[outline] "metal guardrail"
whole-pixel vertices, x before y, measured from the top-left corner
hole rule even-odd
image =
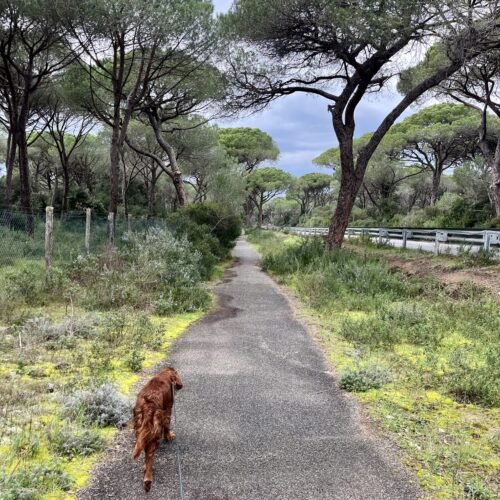
[[[500,231],[487,230],[481,231],[477,231],[457,229],[414,229],[392,228],[348,228],[346,232],[347,237],[364,236],[377,239],[378,243],[382,244],[391,240],[402,240],[402,248],[407,248],[408,241],[425,242],[434,242],[434,253],[439,255],[439,248],[440,244],[449,244],[468,247],[481,247],[486,251],[490,251],[500,246]],[[285,227],[280,229],[287,232],[307,236],[325,235],[329,233],[327,228]]]

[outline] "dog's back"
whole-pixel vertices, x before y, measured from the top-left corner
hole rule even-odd
[[[138,458],[148,442],[161,439],[164,428],[170,424],[170,416],[173,402],[172,393],[172,389],[173,375],[177,375],[173,369],[167,368],[148,382],[139,393],[137,399],[134,409],[134,429],[136,437],[136,443],[133,454],[134,459]],[[181,388],[176,383],[177,389]]]
[[[148,382],[138,394],[133,413],[134,427],[136,442],[132,458],[137,459],[144,450],[146,457],[146,466],[144,483],[146,491],[150,489],[152,477],[152,462],[154,454],[163,435],[168,440],[173,439],[173,435],[170,431],[170,422],[173,403],[173,384],[177,390],[182,389],[182,382],[177,372],[172,368],[167,368]]]

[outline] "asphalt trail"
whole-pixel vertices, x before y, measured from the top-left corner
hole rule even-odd
[[[174,429],[182,459],[184,492],[186,500],[259,499],[415,499],[420,495],[412,479],[397,463],[389,449],[360,423],[355,404],[338,389],[322,354],[302,325],[297,321],[285,298],[270,279],[260,269],[257,254],[242,237],[235,248],[236,264],[216,288],[221,308],[193,326],[176,345],[170,361],[181,373],[184,385],[177,398],[177,422]],[[174,444],[163,443],[156,456],[153,489],[147,496],[142,491],[142,458],[135,463],[131,460],[132,438],[129,431],[122,433],[115,446],[96,470],[90,486],[78,495],[82,499],[179,499]]]

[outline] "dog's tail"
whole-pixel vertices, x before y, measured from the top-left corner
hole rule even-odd
[[[164,410],[159,409],[145,403],[142,407],[134,411],[134,426],[136,438],[136,442],[133,454],[133,460],[137,459],[150,441],[161,438],[163,432]]]

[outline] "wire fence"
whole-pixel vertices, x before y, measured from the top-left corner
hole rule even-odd
[[[87,216],[86,211],[63,214],[54,213],[52,227],[52,262],[58,264],[71,261],[81,255],[100,253],[106,245],[110,244],[109,233],[109,222],[108,217],[91,213]],[[46,256],[46,229],[47,217],[46,212],[35,212],[31,218],[20,210],[0,210],[0,267],[7,266],[14,266],[21,262],[43,262]],[[166,228],[165,222],[158,219],[134,218],[117,217],[114,222],[115,228],[113,246],[120,247],[125,243],[131,233],[146,233],[153,227]]]

